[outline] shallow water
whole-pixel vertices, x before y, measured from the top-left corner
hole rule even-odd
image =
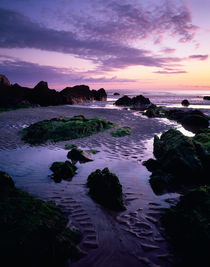
[[[105,152],[106,147],[93,148],[102,151],[93,156],[95,161],[83,164],[77,164],[78,168],[77,174],[73,177],[72,181],[63,181],[60,183],[55,183],[49,176],[52,172],[48,169],[54,161],[61,161],[66,160],[67,150],[55,147],[51,148],[46,146],[38,147],[29,147],[27,146],[12,150],[4,150],[0,151],[0,169],[9,173],[13,178],[17,187],[21,188],[42,199],[54,202],[60,206],[74,226],[80,229],[84,236],[80,246],[88,255],[78,262],[73,264],[73,266],[129,266],[141,266],[142,262],[147,262],[151,264],[160,264],[160,266],[170,266],[169,262],[161,261],[158,255],[168,255],[168,243],[163,239],[158,227],[158,221],[159,215],[163,208],[169,207],[165,199],[179,196],[175,194],[169,194],[159,197],[154,194],[148,182],[150,173],[141,164],[137,159],[139,155],[132,154],[132,158],[120,160],[117,153],[115,157],[110,157],[109,151]],[[121,213],[110,212],[94,202],[88,195],[88,190],[85,185],[89,174],[98,168],[101,169],[107,166],[111,171],[117,174],[123,187],[123,191],[127,210]],[[145,159],[151,157],[152,140],[149,140],[144,155]]]

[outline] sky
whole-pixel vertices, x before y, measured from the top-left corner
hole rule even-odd
[[[0,73],[6,75],[11,83],[18,83],[23,86],[33,87],[41,80],[47,81],[50,88],[60,89],[78,84],[86,84],[95,89],[103,87],[107,90],[203,90],[210,91],[210,4],[210,0],[96,0],[0,0]]]

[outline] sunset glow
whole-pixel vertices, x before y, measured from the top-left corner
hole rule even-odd
[[[16,0],[2,0],[0,4],[0,28],[1,32],[0,43],[0,72],[8,77],[11,82],[32,87],[41,80],[47,81],[50,88],[61,89],[67,86],[78,84],[87,84],[92,88],[98,88],[103,87],[107,90],[123,89],[128,90],[210,90],[210,60],[209,55],[210,33],[209,15],[210,5],[209,0],[178,0],[174,1],[164,0],[150,0],[146,1],[134,0],[127,1],[111,0],[104,1],[98,0],[56,0],[50,1]]]

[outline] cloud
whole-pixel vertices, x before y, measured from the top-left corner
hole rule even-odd
[[[188,57],[191,59],[203,60],[207,60],[208,59],[208,55],[192,55]]]
[[[7,76],[9,80],[13,83],[18,83],[21,85],[29,86],[34,85],[41,80],[47,81],[52,84],[57,85],[63,84],[66,86],[85,83],[125,83],[136,82],[132,79],[120,79],[116,76],[109,78],[103,76],[101,77],[91,77],[88,72],[84,73],[77,72],[71,69],[65,68],[57,68],[50,66],[42,66],[38,64],[23,61],[16,59],[18,58],[6,57],[0,54],[0,72]]]
[[[170,71],[165,70],[161,71],[156,71],[152,73],[161,74],[170,74],[168,75],[173,74],[184,74],[188,72],[183,70],[178,70]]]
[[[167,54],[171,54],[175,52],[177,50],[174,48],[166,48],[168,47],[164,48],[160,51]]]

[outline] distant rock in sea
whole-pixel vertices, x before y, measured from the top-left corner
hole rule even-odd
[[[142,95],[134,96],[136,97],[131,98],[125,95],[125,96],[122,97],[117,100],[114,104],[118,106],[131,106],[135,108],[147,107],[151,104],[150,100]]]
[[[13,85],[11,84],[6,76],[0,74],[0,107],[13,108],[20,107],[24,105],[37,105],[45,106],[54,105],[73,104],[80,103],[86,101],[91,101],[95,100],[102,101],[107,101],[107,95],[104,89],[102,88],[98,90],[90,90],[89,86],[85,85],[77,85],[73,87],[67,87],[60,92],[57,91],[48,87],[48,83],[44,81],[40,81],[33,89],[21,86],[17,83]]]
[[[185,99],[181,102],[182,106],[189,106],[190,104],[190,102],[186,99]]]
[[[204,96],[203,99],[206,100],[210,100],[210,96]]]

